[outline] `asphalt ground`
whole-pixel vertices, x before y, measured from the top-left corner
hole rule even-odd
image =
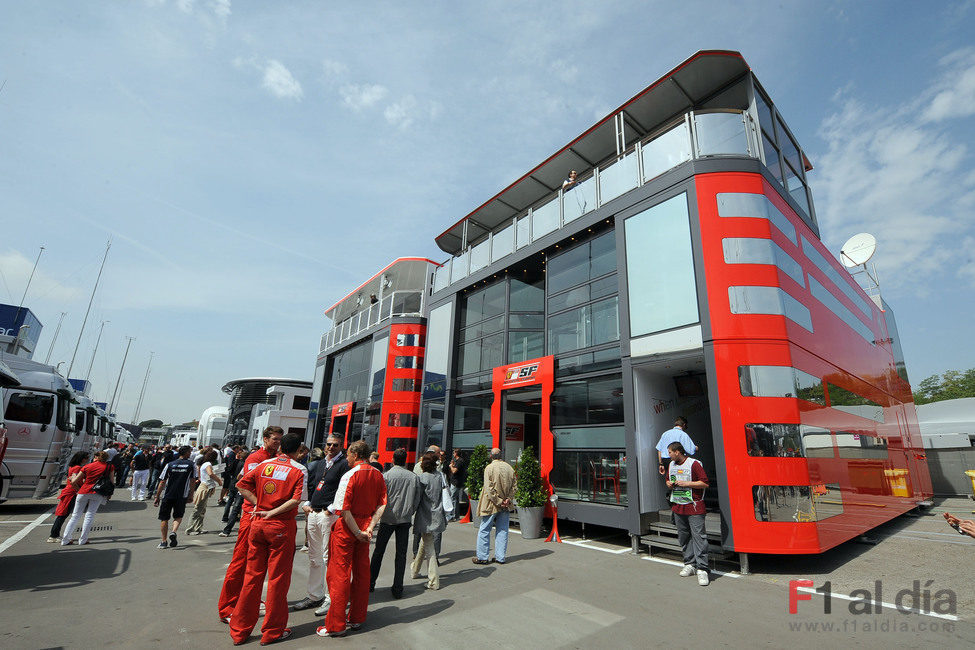
[[[974,540],[957,534],[939,519],[944,509],[962,515],[973,510],[973,501],[957,499],[941,503],[919,518],[902,517],[873,531],[876,544],[848,543],[819,556],[751,556],[751,574],[715,573],[709,587],[699,587],[695,578],[679,578],[680,558],[631,554],[627,535],[607,529],[581,529],[561,522],[562,544],[524,539],[512,532],[506,565],[473,566],[474,528],[469,524],[451,524],[444,534],[440,591],[429,591],[407,576],[403,599],[391,598],[392,542],[363,628],[340,639],[318,638],[314,633],[321,621],[309,610],[291,614],[289,624],[296,635],[280,646],[294,649],[327,646],[351,648],[426,647],[433,643],[470,648],[526,645],[535,648],[753,647],[798,648],[855,644],[866,647],[975,646],[975,606],[972,583]],[[160,551],[157,512],[149,503],[128,501],[128,491],[119,490],[115,499],[97,513],[90,545],[65,547],[46,543],[54,500],[9,502],[0,507],[0,648],[191,647],[232,647],[227,627],[217,620],[216,601],[235,538],[218,538],[220,510],[212,504],[207,514],[208,534],[194,537],[180,536],[180,547]],[[924,591],[950,590],[957,596],[956,615],[901,613],[892,607],[899,589],[911,590],[914,579],[920,582],[918,609],[924,609]],[[789,580],[808,579],[816,586],[831,583],[829,614],[824,596],[798,592],[797,614],[789,614]],[[863,614],[863,595],[854,596],[860,608],[850,611],[853,589],[873,589],[879,579],[887,605]],[[307,554],[297,552],[289,600],[302,599],[307,572]],[[258,647],[259,630],[247,645]]]

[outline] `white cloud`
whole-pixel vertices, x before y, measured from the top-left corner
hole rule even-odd
[[[413,114],[416,109],[417,102],[412,95],[407,95],[399,101],[389,104],[384,110],[384,116],[387,122],[392,125],[402,129],[407,129],[414,121]]]
[[[273,95],[279,98],[299,100],[303,97],[303,91],[301,85],[281,62],[271,59],[264,68],[263,85]]]
[[[971,212],[975,194],[975,175],[969,171],[971,167],[965,125],[951,119],[964,115],[957,102],[963,93],[952,94],[946,81],[948,75],[958,78],[956,71],[947,73],[904,105],[884,108],[868,106],[849,96],[849,89],[836,96],[841,108],[822,122],[820,134],[827,143],[827,152],[821,156],[811,180],[817,200],[817,213],[827,238],[836,237],[832,249],[855,232],[867,231],[877,235],[879,245],[876,260],[886,286],[905,286],[922,293],[940,274],[957,275],[975,284],[975,266],[962,241],[975,235]]]
[[[385,86],[377,84],[348,84],[341,87],[339,91],[345,105],[356,111],[360,111],[364,109],[370,108],[382,100],[388,94],[388,90]]]
[[[212,12],[220,19],[225,21],[232,13],[230,0],[210,0],[208,5]]]
[[[348,67],[343,63],[335,60],[325,59],[322,63],[323,68],[326,78],[332,79],[344,77],[348,72]]]
[[[185,13],[192,13],[194,8],[195,0],[177,0],[176,3],[178,8]]]
[[[975,114],[975,48],[964,48],[944,57],[939,63],[946,69],[933,86],[922,116],[924,120],[934,122],[952,118],[966,117]]]
[[[0,251],[0,267],[3,273],[3,297],[18,305],[27,288],[25,306],[29,307],[35,302],[41,299],[48,299],[55,302],[69,302],[83,296],[84,292],[81,288],[70,285],[47,274],[44,269],[45,262],[44,255],[51,255],[51,251],[45,251],[37,262],[37,268],[32,279],[30,277],[37,257],[29,259],[16,250]]]

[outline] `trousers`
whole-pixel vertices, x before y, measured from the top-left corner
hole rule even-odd
[[[362,624],[365,620],[368,607],[370,571],[369,562],[369,543],[357,540],[340,517],[333,527],[330,539],[329,561],[326,574],[331,602],[325,621],[326,628],[331,632],[340,632],[346,628],[346,621]],[[371,518],[366,517],[355,520],[361,529],[367,527]],[[348,618],[345,614],[348,606]]]
[[[218,601],[218,614],[220,618],[226,618],[232,615],[238,600],[244,578],[249,548],[249,529],[251,521],[251,513],[244,513],[241,519],[237,539],[230,563],[227,569],[223,585]]]
[[[392,524],[380,523],[370,566],[370,586],[374,587],[380,571],[383,558],[390,537],[395,533],[394,574],[393,578],[392,593],[397,597],[402,594],[404,577],[406,565],[406,556],[411,522],[406,522],[399,524]]]
[[[94,516],[101,505],[106,502],[105,497],[95,493],[77,494],[74,510],[65,528],[61,542],[62,546],[68,545],[72,540],[75,527],[82,516],[84,517],[78,543],[83,544],[87,543]]]
[[[428,567],[428,576],[427,587],[434,590],[439,589],[439,581],[438,562],[437,555],[433,551],[435,533],[422,533],[418,552],[411,566],[412,574],[414,578],[418,577],[419,572],[422,566],[425,556],[429,558]]]
[[[308,548],[309,570],[307,589],[307,596],[311,599],[316,601],[321,600],[330,594],[326,591],[325,574],[329,556],[329,547],[331,532],[337,517],[326,511],[320,513],[312,512],[307,515],[307,534],[306,539]]]
[[[200,484],[194,494],[193,502],[195,506],[190,526],[188,528],[187,532],[202,532],[208,500],[215,488]]]
[[[482,516],[479,528],[476,547],[476,554],[479,560],[488,560],[490,552],[490,536],[492,527],[496,528],[495,535],[495,559],[499,562],[504,562],[506,558],[506,552],[509,530],[509,520],[510,516],[507,509],[487,516]]]
[[[257,622],[265,576],[268,580],[268,589],[265,601],[266,611],[262,628],[262,645],[272,641],[283,635],[288,623],[288,609],[287,596],[290,585],[295,549],[296,525],[295,520],[253,519],[249,528],[249,546],[245,573],[240,594],[230,620],[230,635],[237,644],[247,639]]]
[[[674,513],[674,518],[678,533],[678,540],[683,550],[683,560],[685,565],[694,565],[697,570],[709,570],[708,551],[708,545],[705,533],[705,514],[685,515]]]
[[[135,470],[133,473],[133,480],[131,490],[131,500],[142,500],[146,498],[150,469],[145,470]]]

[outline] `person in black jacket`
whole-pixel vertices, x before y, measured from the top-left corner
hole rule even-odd
[[[331,509],[341,478],[350,468],[339,438],[335,436],[329,436],[326,441],[326,456],[316,464],[314,475],[309,474],[309,501],[300,506],[307,518],[307,540],[309,563],[309,575],[306,597],[291,606],[292,611],[298,611],[318,606],[315,615],[324,616],[328,609],[330,602],[325,583],[325,575],[328,559],[328,551],[331,529],[338,517]]]

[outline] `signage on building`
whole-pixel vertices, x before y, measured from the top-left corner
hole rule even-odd
[[[527,364],[512,366],[505,371],[504,380],[504,386],[507,387],[511,385],[523,383],[535,383],[537,379],[536,375],[539,368],[539,362],[532,362]]]
[[[41,323],[27,307],[19,307],[7,304],[0,304],[0,336],[6,336],[17,337],[23,326],[22,343],[26,349],[33,351],[39,339],[42,328]]]
[[[507,423],[505,426],[505,439],[508,441],[524,441],[524,425],[516,423]]]

